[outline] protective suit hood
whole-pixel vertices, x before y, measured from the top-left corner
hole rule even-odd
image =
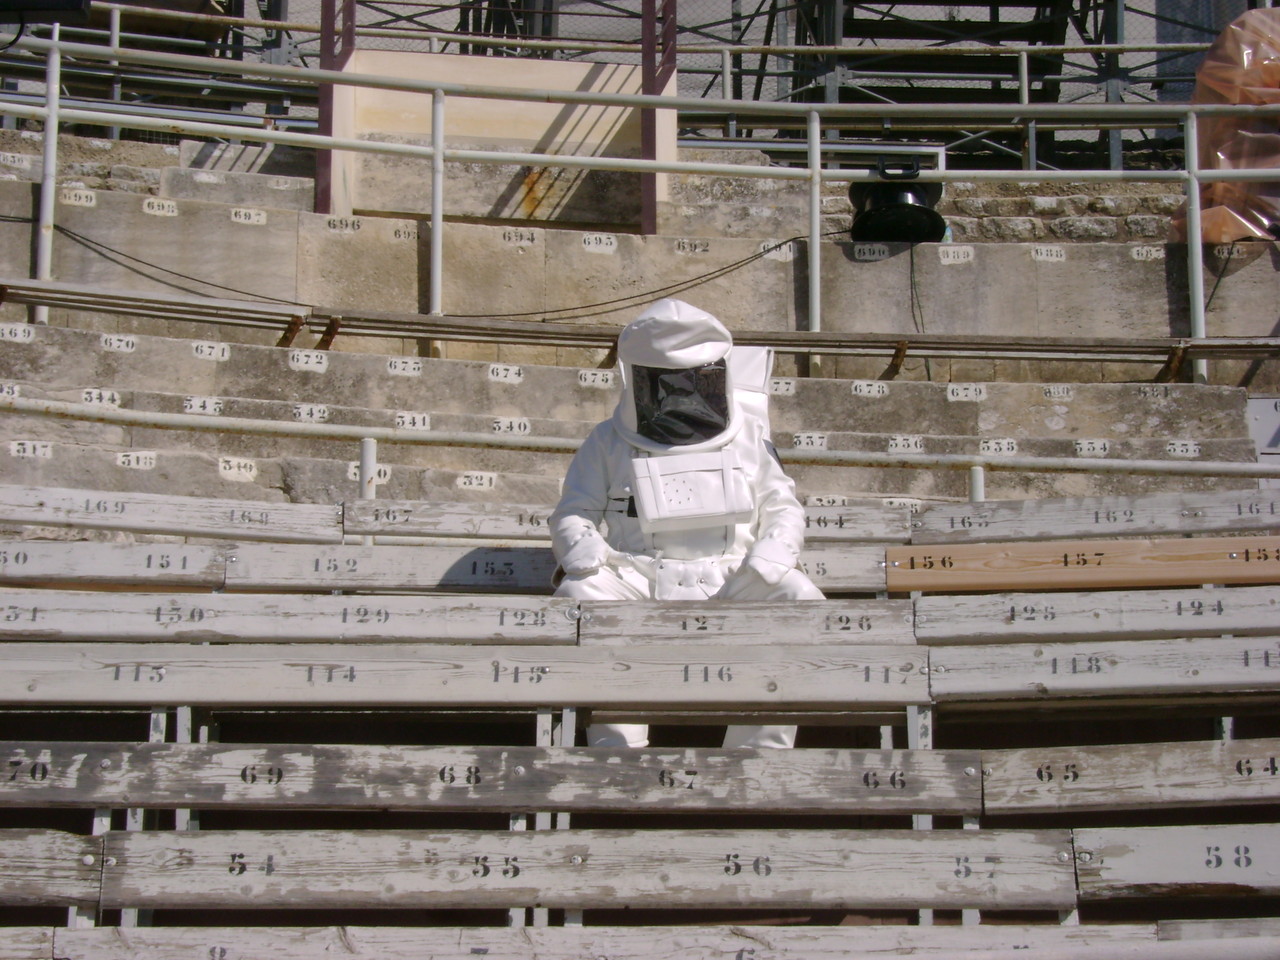
[[[613,417],[614,428],[632,445],[647,451],[692,453],[720,448],[734,438],[742,422],[734,396],[728,357],[733,342],[729,331],[712,315],[680,300],[664,299],[650,306],[620,333],[617,346],[618,362],[623,391]]]

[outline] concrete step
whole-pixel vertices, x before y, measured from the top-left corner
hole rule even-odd
[[[314,208],[314,180],[307,178],[218,170],[167,167],[161,173],[157,193],[161,197],[179,200],[197,200],[252,208],[280,209],[312,212]]]

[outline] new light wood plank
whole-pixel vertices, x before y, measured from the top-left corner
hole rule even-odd
[[[492,960],[654,960],[659,957],[679,957],[683,960],[757,960],[852,960],[859,957],[916,955],[957,957],[960,950],[1040,950],[1072,946],[1097,950],[1156,940],[1154,924],[1070,926],[1000,924],[977,927],[853,926],[822,927],[806,926],[555,927],[508,929],[492,927],[214,927],[104,928],[56,931],[57,956],[66,960],[204,960],[225,955],[226,960],[267,957],[277,960],[314,960],[336,956],[374,960],[472,960],[479,956]]]
[[[977,751],[640,749],[456,746],[432,747],[284,744],[72,743],[51,741],[0,743],[0,806],[196,808],[361,809],[499,811],[530,809],[617,810],[979,814],[983,779]]]
[[[1153,494],[1130,496],[1044,499],[933,504],[914,519],[912,541],[917,544],[934,543],[1158,535],[1196,533],[1274,530],[1280,528],[1280,498],[1272,491],[1251,492],[1227,490],[1204,494]]]
[[[225,578],[225,548],[205,545],[173,544],[123,544],[32,541],[0,541],[0,584],[170,586],[190,589],[222,587]]]
[[[110,492],[64,488],[0,485],[0,522],[108,529],[199,537],[296,542],[339,543],[342,539],[342,515],[340,507],[329,505],[261,502],[127,492]]]
[[[870,831],[591,830],[506,832],[332,831],[118,832],[107,834],[102,903],[107,906],[234,908],[297,907],[501,907],[527,905],[574,908],[619,906],[817,908],[998,907],[1002,909],[1061,908],[1076,902],[1070,840],[1066,831]]]
[[[88,906],[98,903],[103,844],[101,837],[87,837],[59,831],[34,829],[0,830],[0,905],[21,906]]]
[[[5,927],[0,938],[0,960],[50,960],[54,955],[54,929],[45,927]]]
[[[1255,635],[1274,633],[1280,621],[1280,588],[1269,585],[1211,589],[1063,592],[921,597],[916,602],[915,632],[920,641],[932,644],[1016,642],[1021,639],[1151,638],[1226,634]]]
[[[988,813],[1117,810],[1143,810],[1160,805],[1184,808],[1225,806],[1280,802],[1280,739],[1244,740],[1034,748],[984,751],[981,762],[987,771],[983,802]]]
[[[548,546],[472,546],[460,545],[386,546],[315,546],[275,544],[242,544],[228,554],[226,587],[233,590],[286,590],[309,591],[358,590],[494,590],[510,593],[551,593],[550,582],[556,565]]]
[[[0,640],[59,639],[63,640],[302,641],[363,642],[417,641],[508,644],[525,643],[573,645],[577,642],[578,602],[552,598],[369,596],[148,593],[0,589]]]
[[[1280,582],[1280,537],[1240,537],[1157,540],[1022,542],[995,544],[959,544],[886,548],[888,590],[895,591],[1025,590],[1194,585],[1209,583],[1243,584]]]
[[[1271,691],[1280,687],[1280,640],[1269,638],[1206,638],[1132,641],[1104,641],[1083,643],[982,645],[931,648],[930,687],[935,701],[1016,699],[1041,700],[1067,697],[1156,697],[1174,695]]]
[[[583,601],[579,635],[582,645],[622,645],[646,642],[704,641],[731,637],[736,644],[769,644],[781,642],[823,643],[915,644],[911,601],[900,600],[843,600],[776,603],[757,602],[659,603],[639,603]]]
[[[1280,823],[1086,829],[1075,830],[1075,845],[1081,900],[1091,900],[1136,897],[1226,897],[1275,896],[1280,890]]]
[[[213,645],[170,643],[13,643],[3,647],[7,669],[0,676],[0,703],[237,706],[484,706],[528,708],[544,705],[573,705],[582,707],[808,709],[896,707],[928,701],[924,648],[904,647],[646,645],[632,649],[511,646],[476,647],[417,644],[273,644]]]

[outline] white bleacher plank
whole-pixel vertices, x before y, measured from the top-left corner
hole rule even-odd
[[[5,927],[0,938],[0,960],[49,960],[54,957],[54,929],[46,927]]]
[[[106,492],[68,488],[0,485],[0,522],[77,527],[241,540],[331,543],[342,542],[341,508],[333,505],[260,502],[126,492]]]
[[[984,806],[987,814],[1097,810],[1142,810],[1157,806],[1211,807],[1280,802],[1280,739],[1267,739],[1088,746],[1050,747],[982,751],[982,763],[987,772],[984,791]]]
[[[98,837],[87,837],[59,831],[34,829],[7,829],[0,832],[0,905],[21,906],[90,906],[98,904],[102,865],[102,840]]]
[[[958,958],[960,951],[1024,951],[1074,947],[1098,950],[1155,941],[1155,926],[1148,924],[1069,926],[1003,924],[969,928],[886,925],[869,926],[802,926],[558,927],[507,929],[495,927],[212,927],[104,928],[56,931],[57,956],[63,960],[200,960],[211,957],[242,958],[268,956],[275,960],[314,960],[337,956],[360,960],[468,960],[483,956],[488,960],[653,960],[662,956],[690,960],[857,960],[862,957],[918,955]]]
[[[433,589],[549,593],[555,562],[549,546],[461,544],[436,544],[416,546],[315,546],[283,544],[242,544],[228,554],[226,586],[231,590],[426,590]],[[818,587],[826,591],[876,592],[885,589],[884,548],[876,546],[819,544],[804,550],[800,565]]]
[[[0,589],[0,640],[62,639],[66,640],[301,641],[368,642],[415,641],[510,644],[527,643],[572,645],[577,643],[578,602],[553,598],[377,596],[145,593]]]
[[[343,502],[343,525],[346,533],[356,535],[378,535],[549,540],[547,521],[553,507],[504,504],[433,501],[350,500]]]
[[[1081,901],[1133,897],[1274,896],[1280,893],[1280,823],[1079,829],[1074,832]]]
[[[997,907],[1006,910],[1067,907],[1076,903],[1070,839],[1066,831],[1019,831],[693,830],[673,831],[350,831],[113,832],[106,836],[103,906],[235,908],[300,907],[501,907],[527,905],[576,908],[629,906],[815,908]]]
[[[838,543],[819,543],[807,544],[802,552],[799,567],[823,592],[880,592],[886,589],[885,548],[874,544]]]
[[[1266,586],[1219,589],[1065,592],[920,597],[916,602],[915,634],[922,643],[999,643],[1040,637],[1057,640],[1093,638],[1150,638],[1224,634],[1251,635],[1274,633],[1280,621],[1280,587]]]
[[[1207,920],[1161,920],[1157,926],[1157,934],[1160,940],[1216,940],[1221,938],[1264,937],[1280,938],[1280,917],[1257,917]]]
[[[196,808],[344,809],[502,811],[529,809],[647,811],[834,812],[868,814],[952,813],[977,815],[981,808],[982,781],[977,751],[640,749],[488,746],[433,747],[284,744],[280,745],[68,742],[0,742],[0,760],[8,774],[0,779],[0,806]]]
[[[583,707],[809,709],[893,708],[928,701],[925,648],[894,646],[775,646],[643,645],[634,649],[404,644],[274,644],[210,645],[171,643],[13,643],[3,646],[7,668],[0,676],[0,703],[243,706],[327,705],[412,706],[479,705],[526,708],[558,703]]]
[[[842,600],[775,603],[764,602],[642,603],[583,601],[578,639],[582,645],[622,645],[647,642],[703,641],[729,635],[736,644],[765,644],[784,642],[851,644],[915,644],[910,600]]]
[[[830,506],[806,506],[805,539],[809,542],[833,541],[860,542],[908,542],[911,536],[910,511],[906,506],[875,503],[852,503]]]
[[[885,548],[888,588],[892,591],[991,591],[1197,585],[1208,583],[1257,584],[1280,582],[1280,538],[1272,536],[1251,537],[1011,542],[1000,543],[893,546]]]
[[[554,506],[429,501],[349,500],[344,503],[344,527],[347,534],[437,537],[450,536],[507,539],[549,539],[547,519]],[[906,506],[891,506],[877,502],[806,507],[806,541],[906,542],[910,540],[909,511]]]
[[[550,580],[556,566],[549,547],[472,545],[463,543],[414,546],[316,546],[277,544],[241,544],[228,555],[226,578],[227,589],[324,591],[333,590],[499,590],[503,592],[551,593]]]
[[[0,584],[8,586],[22,584],[94,584],[168,586],[188,588],[222,588],[225,578],[225,547],[174,543],[126,544],[81,542],[12,541],[0,541]]]
[[[1034,700],[1069,697],[1155,697],[1176,695],[1270,691],[1280,688],[1280,643],[1273,637],[1255,638],[1210,638],[1062,643],[947,646],[930,648],[930,687],[934,701],[1015,699]]]
[[[913,519],[913,543],[932,543],[1105,537],[1272,530],[1280,528],[1280,498],[1270,491],[1255,492],[1227,490],[1210,493],[1151,494],[1131,496],[1041,499],[934,504]]]

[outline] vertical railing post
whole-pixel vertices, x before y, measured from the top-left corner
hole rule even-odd
[[[659,96],[675,70],[676,0],[643,0],[642,8],[641,65],[641,93],[648,96]],[[641,199],[640,228],[643,235],[657,234],[658,173],[645,171],[641,176]],[[641,109],[641,159],[653,160],[657,159],[657,108],[647,106]]]
[[[54,275],[52,265],[55,209],[56,205],[61,74],[60,25],[54,22],[51,36],[53,43],[46,62],[46,118],[44,123],[41,186],[39,198],[35,272],[37,281],[50,281]],[[48,324],[48,305],[33,306],[30,313],[30,322],[43,325]]]
[[[433,315],[440,315],[442,311],[443,256],[443,219],[445,180],[444,172],[445,136],[444,132],[445,98],[443,91],[437,88],[432,94],[432,168],[429,255],[429,277],[428,312]]]
[[[112,7],[109,14],[109,40],[111,48],[119,48],[121,44],[121,10],[117,7]],[[108,63],[112,71],[112,103],[119,103],[122,98],[122,80],[119,70],[120,64],[118,60],[113,59]],[[120,140],[120,127],[114,125],[109,128],[109,138],[113,140]]]
[[[822,330],[821,309],[821,251],[820,247],[821,223],[822,166],[820,116],[819,111],[809,111],[807,119],[809,180],[808,279],[808,331],[815,332]]]
[[[1202,338],[1206,336],[1206,324],[1204,298],[1204,271],[1202,238],[1200,172],[1197,114],[1189,110],[1184,125],[1184,145],[1187,173],[1187,202],[1186,223],[1189,319],[1191,338]],[[1208,382],[1208,360],[1200,356],[1192,361],[1193,382]]]
[[[1035,170],[1038,163],[1037,146],[1038,125],[1036,120],[1028,120],[1025,127],[1023,152],[1024,170]],[[1030,73],[1028,52],[1024,49],[1019,51],[1017,56],[1018,72],[1018,88],[1019,104],[1025,105],[1030,103]]]

